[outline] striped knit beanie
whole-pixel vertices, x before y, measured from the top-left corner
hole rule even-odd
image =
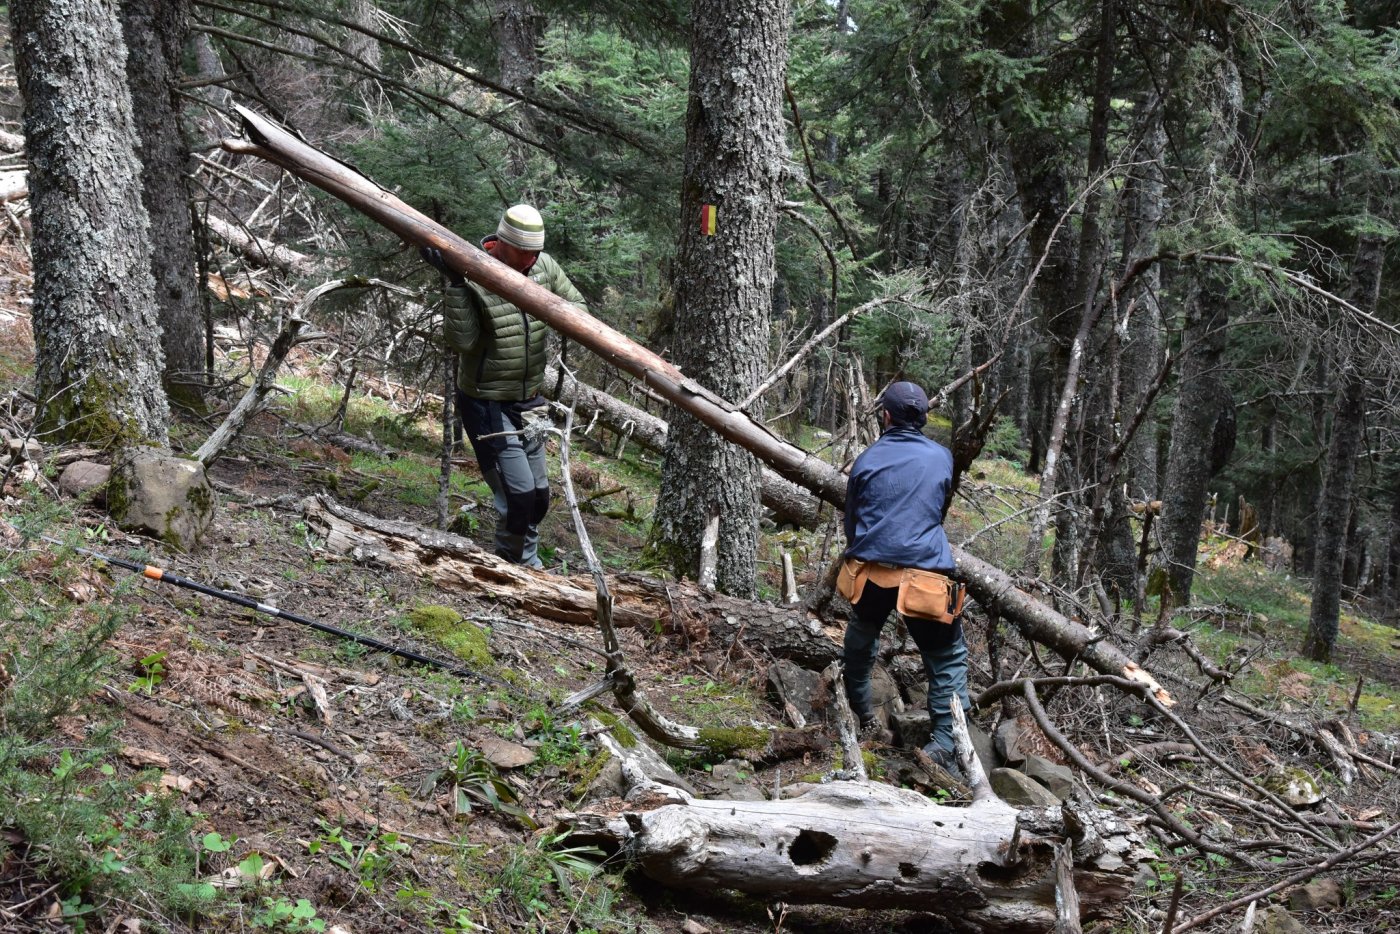
[[[522,250],[536,252],[541,251],[544,246],[544,227],[541,215],[534,207],[526,204],[518,204],[507,209],[501,217],[496,233],[500,239]]]

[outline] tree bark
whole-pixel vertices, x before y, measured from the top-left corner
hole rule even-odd
[[[1387,545],[1382,554],[1382,583],[1380,588],[1381,604],[1390,608],[1386,615],[1394,626],[1400,604],[1400,470],[1392,468],[1394,472],[1390,483],[1392,502],[1387,525]]]
[[[165,359],[164,384],[171,397],[191,404],[200,402],[206,385],[203,310],[193,232],[193,219],[187,169],[188,153],[181,131],[180,108],[176,105],[175,86],[181,74],[181,59],[187,31],[186,0],[122,0],[123,33],[129,50],[126,69],[140,143],[137,154],[142,164],[142,198],[150,219],[152,272],[161,325],[161,341]]]
[[[1226,331],[1229,315],[1228,283],[1206,271],[1189,305],[1182,340],[1179,389],[1172,420],[1171,443],[1166,475],[1162,484],[1162,510],[1158,526],[1161,545],[1157,566],[1171,595],[1163,594],[1163,600],[1180,607],[1189,603],[1209,482],[1213,475],[1211,441],[1229,391],[1219,373],[1227,342]]]
[[[1117,353],[1117,372],[1113,381],[1115,421],[1120,430],[1150,395],[1155,395],[1154,374],[1160,373],[1163,357],[1162,316],[1158,298],[1161,287],[1160,265],[1153,261],[1118,295],[1114,336]],[[1097,528],[1100,544],[1096,562],[1111,589],[1123,598],[1135,599],[1140,589],[1131,502],[1158,499],[1159,447],[1155,419],[1147,418],[1128,440],[1123,462],[1123,484],[1115,482]],[[1165,174],[1163,166],[1166,144],[1162,99],[1154,92],[1143,99],[1135,161],[1141,163],[1127,181],[1127,212],[1124,223],[1122,267],[1125,273],[1157,253],[1158,232],[1164,212]]]
[[[127,57],[116,0],[23,0],[9,6],[19,84],[23,97],[33,223],[35,372],[38,395],[43,401],[41,426],[63,440],[136,441],[165,445],[169,406],[161,384],[163,360],[159,314],[153,296],[149,219],[143,204],[137,134],[125,72]]]
[[[1071,512],[1075,507],[1071,497],[1061,505],[1054,501],[1060,486],[1060,457],[1070,453],[1065,444],[1072,410],[1077,400],[1081,413],[1086,406],[1081,377],[1091,352],[1091,339],[1105,305],[1099,301],[1098,271],[1104,266],[1099,223],[1101,176],[1107,163],[1107,136],[1115,60],[1114,50],[1117,24],[1115,0],[1101,0],[1099,39],[1097,49],[1086,170],[1087,185],[1081,217],[1079,246],[1074,254],[1074,296],[1080,303],[1079,323],[1063,363],[1063,379],[1049,434],[1039,491],[1040,503],[1033,513],[1022,566],[1029,576],[1039,576],[1043,537],[1052,509],[1062,515],[1056,529],[1067,530],[1078,527]],[[1070,581],[1077,577],[1071,570],[1079,561],[1077,546],[1057,530],[1056,551],[1062,559],[1056,562],[1056,579],[1065,579],[1063,571],[1071,571]],[[1083,473],[1091,473],[1096,461],[1082,457],[1068,460],[1086,461]]]
[[[1189,301],[1181,342],[1178,394],[1173,414],[1167,472],[1162,484],[1161,545],[1158,567],[1169,590],[1162,598],[1178,606],[1189,603],[1208,484],[1233,446],[1233,403],[1221,369],[1225,353],[1231,301],[1228,279],[1205,264],[1200,268],[1193,297]],[[1238,68],[1228,55],[1220,55],[1210,98],[1210,125],[1205,142],[1207,165],[1197,213],[1230,215],[1232,192],[1248,170],[1239,128],[1243,107],[1243,88]],[[1223,443],[1227,423],[1229,427],[1229,446]]]
[[[498,66],[501,85],[518,94],[528,95],[533,92],[540,69],[539,45],[544,19],[529,0],[495,0],[492,15],[492,24],[498,50]]]
[[[786,153],[782,101],[791,10],[789,0],[696,0],[691,6],[691,61],[685,165],[680,204],[681,230],[677,262],[675,329],[687,337],[676,346],[676,362],[723,398],[745,399],[762,376],[775,271],[776,218]],[[698,576],[703,532],[717,516],[719,531],[715,571],[717,588],[727,593],[750,597],[756,588],[759,464],[750,453],[720,438],[686,411],[673,412],[649,548],[681,578]],[[717,214],[713,236],[701,228],[706,206]]]
[[[1318,509],[1314,551],[1312,597],[1308,631],[1303,650],[1312,660],[1329,662],[1338,632],[1343,569],[1357,463],[1361,449],[1365,410],[1366,386],[1355,360],[1343,360],[1339,367],[1342,377],[1326,460],[1325,475]],[[1384,240],[1373,234],[1363,234],[1359,239],[1352,275],[1353,303],[1368,311],[1374,311],[1378,304],[1384,258]]]

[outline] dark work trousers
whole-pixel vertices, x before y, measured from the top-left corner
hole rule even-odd
[[[542,566],[538,553],[538,526],[548,510],[550,494],[542,438],[516,434],[525,428],[525,413],[542,407],[545,401],[541,397],[521,402],[503,402],[473,398],[458,390],[456,394],[457,409],[485,480],[493,493],[495,507],[499,516],[495,536],[495,554],[515,563],[537,568]]]
[[[970,705],[967,694],[967,652],[960,621],[950,623],[906,618],[905,622],[922,656],[928,682],[928,707],[931,721],[932,743],[945,750],[953,750],[951,710],[952,697],[958,697],[965,711]],[[846,693],[853,711],[862,724],[874,719],[871,674],[878,655],[880,632],[897,603],[898,588],[878,587],[867,580],[858,603],[853,608],[844,637],[844,672]]]

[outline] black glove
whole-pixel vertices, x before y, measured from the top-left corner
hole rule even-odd
[[[425,245],[420,247],[420,254],[425,262],[442,272],[449,280],[453,286],[465,286],[465,280],[461,273],[451,268],[441,250],[435,247]]]

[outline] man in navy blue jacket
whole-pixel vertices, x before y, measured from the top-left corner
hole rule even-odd
[[[922,435],[930,403],[924,391],[912,382],[894,382],[881,398],[883,434],[856,459],[849,476],[845,509],[846,567],[860,567],[865,584],[857,592],[844,641],[845,686],[848,698],[866,736],[876,736],[881,731],[872,704],[871,673],[879,651],[879,635],[898,598],[900,570],[910,568],[949,574],[956,565],[942,525],[952,494],[953,460],[950,450]],[[967,653],[960,622],[954,615],[950,622],[905,617],[906,625],[922,655],[929,684],[928,698],[932,735],[925,751],[941,766],[958,776],[952,738],[951,704],[955,697],[967,710]]]

